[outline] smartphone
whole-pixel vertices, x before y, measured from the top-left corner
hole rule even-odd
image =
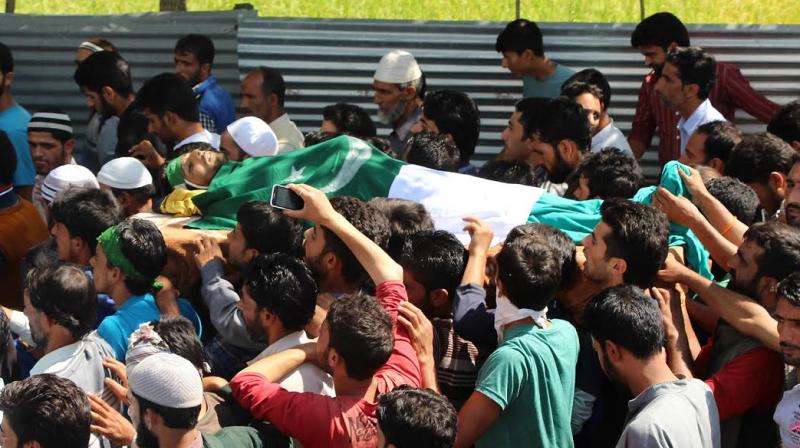
[[[276,208],[290,210],[301,210],[304,206],[304,201],[300,196],[285,186],[275,184],[273,187],[270,201],[270,205]]]

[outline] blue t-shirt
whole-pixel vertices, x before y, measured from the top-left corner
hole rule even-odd
[[[210,75],[207,79],[195,87],[194,91],[200,98],[199,111],[213,119],[216,127],[216,130],[208,130],[221,135],[225,130],[227,126],[235,120],[235,107],[229,93],[219,84],[214,76]]]
[[[559,96],[561,92],[561,84],[575,73],[575,70],[565,67],[561,64],[557,64],[556,69],[550,77],[544,80],[539,80],[529,75],[523,75],[523,98],[553,98]]]
[[[17,157],[17,166],[13,176],[13,184],[16,186],[31,186],[35,184],[35,177],[36,173],[30,152],[27,137],[27,127],[31,116],[26,109],[19,105],[14,105],[0,113],[0,130],[6,132],[14,147]]]

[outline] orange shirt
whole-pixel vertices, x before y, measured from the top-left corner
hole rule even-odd
[[[45,240],[49,235],[47,227],[34,206],[29,202],[18,197],[18,204],[0,210],[0,256],[3,260],[0,264],[0,305],[21,310],[23,306],[22,285],[22,279],[20,269],[20,262],[30,248]]]

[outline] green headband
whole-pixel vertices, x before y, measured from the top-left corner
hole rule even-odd
[[[142,274],[135,268],[131,262],[123,253],[121,247],[121,238],[116,226],[111,226],[102,233],[97,239],[99,245],[101,246],[109,264],[119,268],[126,277],[135,280],[147,282],[153,282],[153,287],[157,289],[162,288],[161,284]]]
[[[165,167],[164,171],[169,184],[173,187],[177,186],[185,181],[184,175],[182,167],[182,162],[183,156],[179,156],[169,161]]]

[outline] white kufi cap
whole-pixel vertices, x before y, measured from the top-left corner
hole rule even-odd
[[[198,369],[187,360],[175,354],[162,352],[150,355],[128,372],[128,386],[134,394],[151,402],[166,407],[182,409],[200,406],[203,398],[203,384]]]
[[[100,188],[95,176],[90,170],[80,165],[74,164],[67,164],[58,167],[50,171],[43,181],[41,188],[41,194],[43,199],[50,203],[56,194],[72,186],[94,188]]]
[[[145,166],[138,159],[131,157],[121,157],[109,161],[103,165],[97,175],[97,181],[110,187],[125,190],[131,190],[153,184],[152,176]]]
[[[411,53],[403,50],[393,50],[381,58],[377,69],[374,75],[374,80],[381,82],[396,84],[404,84],[421,78],[422,73],[417,62]]]
[[[273,156],[277,154],[278,150],[278,140],[274,132],[269,125],[259,118],[250,116],[235,121],[226,128],[232,138],[241,149],[252,157]]]

